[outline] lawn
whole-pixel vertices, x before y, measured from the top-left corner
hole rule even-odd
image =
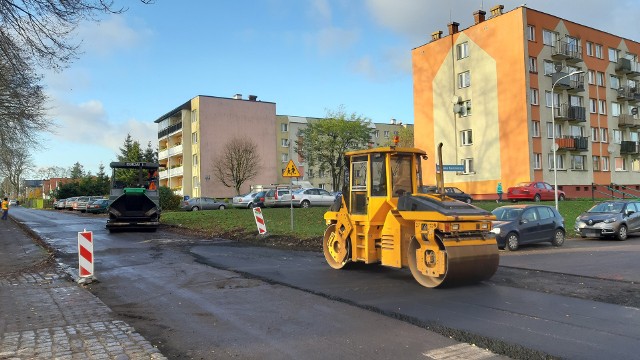
[[[257,228],[252,210],[228,208],[224,210],[215,210],[191,212],[178,211],[172,212],[163,212],[162,223],[200,231],[211,234],[225,234],[229,233],[248,234],[257,234]],[[324,207],[313,207],[308,209],[294,208],[293,213],[293,232],[291,228],[291,213],[290,208],[263,208],[263,214],[269,234],[295,237],[303,239],[317,238],[322,236],[326,227],[323,216],[328,208]],[[576,217],[595,203],[590,200],[569,200],[559,202],[559,211],[565,219],[565,224],[568,235],[572,236]],[[490,201],[476,201],[474,205],[490,211],[499,206],[512,204],[509,202],[504,202],[500,204]],[[554,201],[540,203],[554,207]]]

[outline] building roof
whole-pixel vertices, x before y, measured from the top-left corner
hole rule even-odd
[[[255,102],[275,104],[274,102],[268,102],[259,100],[241,99],[229,98],[225,97],[221,97],[206,95],[198,95],[190,99],[181,105],[166,113],[154,121],[154,123],[158,123],[180,112],[180,111],[190,109],[191,107],[190,105],[192,100],[198,97],[209,98],[213,98],[226,100],[239,101]]]

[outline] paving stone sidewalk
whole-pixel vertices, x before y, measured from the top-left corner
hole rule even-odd
[[[115,319],[110,309],[95,296],[72,280],[56,263],[52,255],[38,244],[38,240],[33,238],[22,230],[20,226],[9,219],[0,223],[0,359],[114,359],[118,360],[137,359],[166,359],[160,352],[125,322]]]

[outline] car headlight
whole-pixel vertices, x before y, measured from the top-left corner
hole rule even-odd
[[[612,223],[616,221],[618,219],[614,218],[607,218],[609,219],[605,219],[604,222],[605,223]]]
[[[495,227],[490,230],[490,233],[495,233],[493,234],[499,235],[501,231],[501,228],[497,227]]]

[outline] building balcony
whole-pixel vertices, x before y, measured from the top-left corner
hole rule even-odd
[[[169,169],[168,172],[169,177],[183,176],[183,166],[181,165]]]
[[[183,148],[182,144],[178,144],[168,149],[168,157],[169,157],[181,154],[183,153]]]
[[[165,148],[158,151],[158,160],[163,160],[168,158],[168,149]]]
[[[637,77],[640,73],[640,65],[638,62],[625,58],[619,58],[616,64],[615,72],[621,74],[625,74],[629,77]]]
[[[586,122],[586,107],[572,106],[565,103],[554,109],[554,115],[556,120],[562,120],[578,122]]]
[[[166,179],[168,178],[169,172],[168,170],[163,170],[159,172],[159,177],[161,180]]]
[[[577,136],[567,136],[565,137],[556,139],[556,143],[558,146],[558,150],[584,151],[588,151],[588,146],[589,142],[587,137]]]
[[[552,58],[556,60],[564,60],[571,63],[578,63],[583,61],[582,48],[580,45],[573,43],[569,43],[565,41],[558,41],[552,50]]]
[[[178,123],[174,124],[167,127],[163,129],[158,132],[158,138],[161,138],[167,136],[176,132],[181,131],[182,127],[182,121]]]
[[[640,142],[634,141],[622,141],[620,145],[620,154],[640,155]]]
[[[638,120],[637,115],[625,114],[620,114],[618,117],[618,126],[621,127],[627,127],[632,128],[639,127],[640,125],[640,120]]]
[[[624,100],[629,101],[636,102],[640,100],[640,92],[639,94],[637,87],[623,86],[617,89],[617,99],[620,100]]]
[[[552,84],[556,84],[555,85],[554,89],[561,90],[566,90],[572,92],[580,92],[585,91],[585,78],[584,74],[575,74],[571,76],[565,76],[569,74],[562,72],[552,73]]]

